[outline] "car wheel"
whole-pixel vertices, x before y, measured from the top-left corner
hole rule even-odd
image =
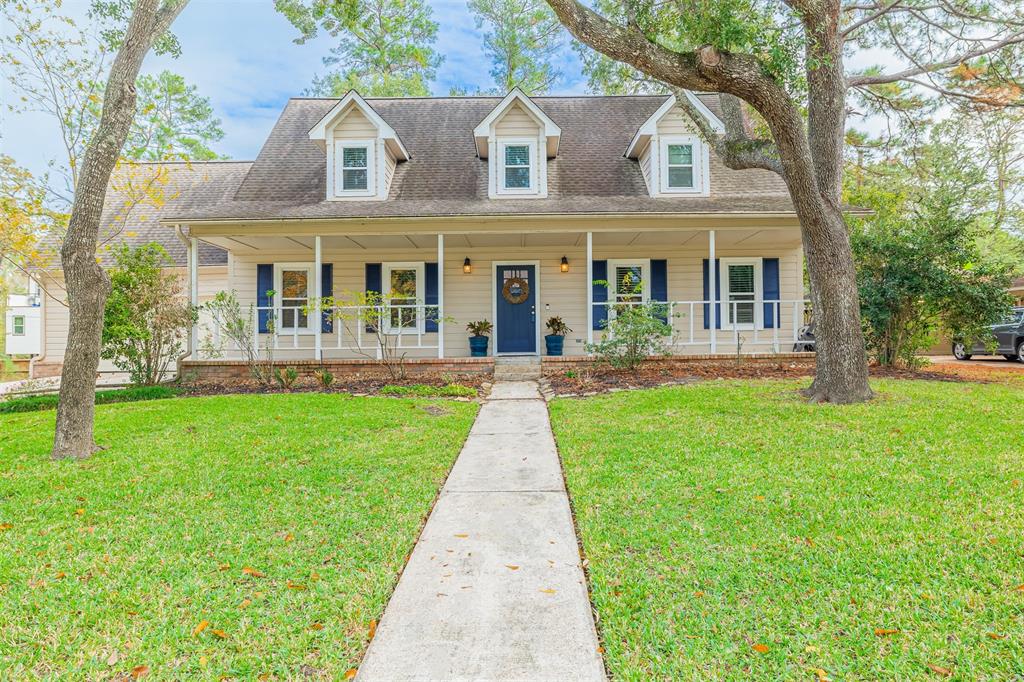
[[[1024,340],[1021,340],[1018,344],[1016,350],[1017,350],[1016,355],[1016,359],[1021,362],[1024,362]]]
[[[1013,362],[1019,361],[1017,355],[1011,354],[1004,354],[1003,357],[1007,360]]]
[[[958,360],[965,361],[970,360],[972,356],[967,350],[966,346],[962,343],[955,343],[952,348],[953,356]]]

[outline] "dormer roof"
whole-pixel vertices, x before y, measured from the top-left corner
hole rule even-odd
[[[518,102],[542,129],[547,142],[547,155],[550,159],[556,156],[562,131],[556,123],[534,102],[517,87],[508,93],[473,130],[478,157],[487,159],[488,153],[488,142],[493,133],[494,126],[509,109]]]
[[[400,138],[393,128],[355,90],[351,90],[309,130],[309,139],[317,143],[322,149],[326,149],[326,142],[335,125],[349,114],[353,107],[358,108],[361,112],[378,130],[378,135],[385,143],[398,160],[407,160],[411,158]]]
[[[677,106],[677,99],[675,95],[671,95],[665,101],[637,130],[630,142],[624,155],[628,158],[638,158],[640,154],[652,137],[656,134],[658,122]],[[703,101],[690,91],[684,91],[688,101],[705,117],[715,132],[720,133],[724,132],[724,123]]]

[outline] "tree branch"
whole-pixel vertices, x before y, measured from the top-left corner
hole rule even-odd
[[[784,171],[773,142],[754,138],[749,135],[741,101],[734,96],[725,94],[720,95],[720,100],[723,111],[724,134],[714,130],[703,113],[696,108],[682,89],[672,88],[678,104],[688,115],[698,129],[702,137],[714,150],[728,168],[735,170],[758,169],[768,170],[781,175]]]

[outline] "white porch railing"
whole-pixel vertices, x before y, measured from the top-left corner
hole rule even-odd
[[[672,332],[671,338],[667,344],[670,349],[699,347],[710,348],[714,352],[719,344],[732,342],[730,347],[740,352],[743,347],[770,345],[772,353],[783,352],[783,344],[794,350],[803,350],[814,346],[814,339],[804,336],[805,327],[811,322],[811,302],[807,300],[704,301],[695,301],[620,301],[594,302],[594,306],[603,306],[606,312],[605,319],[613,319],[617,308],[651,305],[661,307]],[[711,330],[714,311],[717,306],[720,323],[719,328]],[[706,317],[704,306],[709,306]],[[709,325],[705,329],[705,318]],[[743,318],[751,322],[741,322]]]

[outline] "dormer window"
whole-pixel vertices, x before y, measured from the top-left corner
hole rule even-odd
[[[561,132],[559,127],[528,97],[516,87],[473,130],[478,156],[488,161],[488,197],[493,198],[547,198],[547,160],[557,155]]]
[[[699,180],[702,176],[700,168],[699,142],[696,138],[675,136],[662,138],[662,152],[661,157],[663,162],[662,177],[663,181],[662,192],[669,193],[691,193],[700,191]]]
[[[375,192],[373,188],[374,168],[374,141],[335,141],[335,159],[341,162],[335,165],[338,172],[335,182],[335,189],[338,196],[365,195],[371,195]]]
[[[536,187],[534,166],[536,157],[536,141],[502,142],[503,176],[500,193],[535,193]]]
[[[309,138],[326,153],[326,200],[383,200],[388,198],[397,163],[409,161],[410,156],[394,129],[355,91],[350,91],[309,131]]]

